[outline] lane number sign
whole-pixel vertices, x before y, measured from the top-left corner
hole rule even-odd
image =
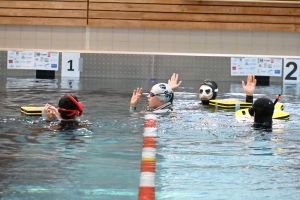
[[[300,58],[285,58],[284,60],[284,64],[283,69],[284,67],[283,73],[283,82],[286,83],[300,83]]]
[[[80,71],[79,67],[80,59],[80,53],[66,52],[62,52],[62,67],[61,76],[64,77],[80,77]]]

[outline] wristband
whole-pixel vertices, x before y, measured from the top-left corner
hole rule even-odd
[[[131,107],[130,105],[130,110],[136,110],[136,107]]]

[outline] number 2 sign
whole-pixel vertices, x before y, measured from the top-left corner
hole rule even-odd
[[[79,77],[80,75],[79,65],[80,59],[80,53],[66,52],[62,52],[62,61],[61,76],[64,77]]]
[[[300,68],[299,70],[300,64],[300,58],[285,58],[284,61],[283,78],[283,82],[286,83],[296,83],[300,82]]]

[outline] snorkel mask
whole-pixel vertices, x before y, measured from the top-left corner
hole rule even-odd
[[[84,106],[82,103],[77,101],[73,96],[69,95],[67,96],[69,100],[70,100],[76,105],[77,109],[67,109],[60,107],[58,107],[59,112],[60,111],[68,112],[70,113],[65,116],[71,116],[76,114],[76,116],[81,116],[83,114],[83,110]]]
[[[204,104],[208,104],[209,102],[209,100],[214,99],[217,97],[218,91],[218,87],[216,83],[216,82],[209,80],[205,80],[205,81],[201,83],[199,90],[199,97],[203,105]]]

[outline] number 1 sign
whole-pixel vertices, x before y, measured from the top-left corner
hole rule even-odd
[[[80,57],[80,53],[66,52],[62,52],[62,61],[61,76],[64,77],[79,77],[80,75],[79,65]]]
[[[300,69],[297,68],[300,67],[300,58],[286,58],[284,59],[283,82],[286,83],[299,83],[300,81]]]

